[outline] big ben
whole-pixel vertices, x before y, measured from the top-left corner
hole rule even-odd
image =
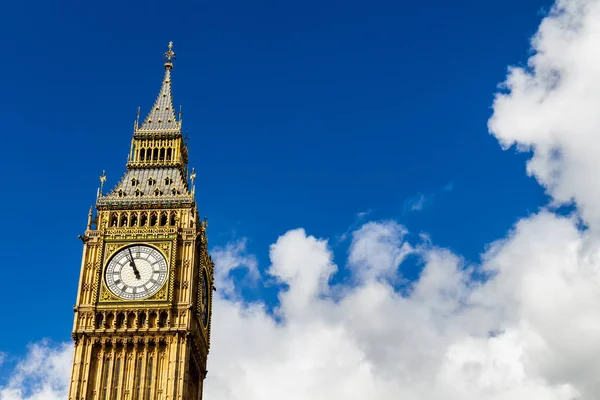
[[[69,394],[69,400],[168,400],[172,399],[201,400],[210,340],[211,302],[215,266],[208,253],[205,221],[200,218],[195,199],[195,173],[188,171],[188,148],[182,134],[181,113],[174,111],[171,87],[174,53],[170,42],[165,56],[163,81],[154,105],[142,122],[136,121],[125,173],[113,189],[104,193],[103,187],[99,190],[95,206],[90,210],[86,231],[80,237],[84,243],[78,291],[74,314],[73,336],[75,348]],[[102,186],[106,178],[103,172],[101,178]]]

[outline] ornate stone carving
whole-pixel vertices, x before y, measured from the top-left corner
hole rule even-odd
[[[121,300],[117,298],[113,295],[108,290],[104,289],[102,290],[101,299],[103,301],[118,301]]]

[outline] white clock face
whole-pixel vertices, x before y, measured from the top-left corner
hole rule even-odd
[[[143,245],[134,245],[120,249],[111,259],[106,268],[105,279],[107,286],[112,293],[122,299],[129,300],[138,300],[146,298],[156,293],[166,282],[168,269],[166,260],[160,252],[152,247]]]

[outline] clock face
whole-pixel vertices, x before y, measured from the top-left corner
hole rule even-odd
[[[202,322],[204,327],[207,327],[209,313],[208,300],[208,278],[205,270],[203,267],[201,277],[201,286],[202,294],[201,292],[202,315]]]
[[[166,260],[160,252],[152,247],[143,245],[134,245],[120,249],[111,259],[106,268],[105,279],[107,285],[110,291],[116,296],[125,300],[138,300],[146,298],[156,293],[166,282],[168,269]]]

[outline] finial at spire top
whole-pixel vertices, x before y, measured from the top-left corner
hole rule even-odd
[[[173,46],[173,42],[171,40],[168,45],[168,50],[164,53],[163,57],[164,57],[166,61],[164,65],[166,69],[172,69],[173,67],[172,60],[176,60],[176,55],[174,51],[172,50]]]

